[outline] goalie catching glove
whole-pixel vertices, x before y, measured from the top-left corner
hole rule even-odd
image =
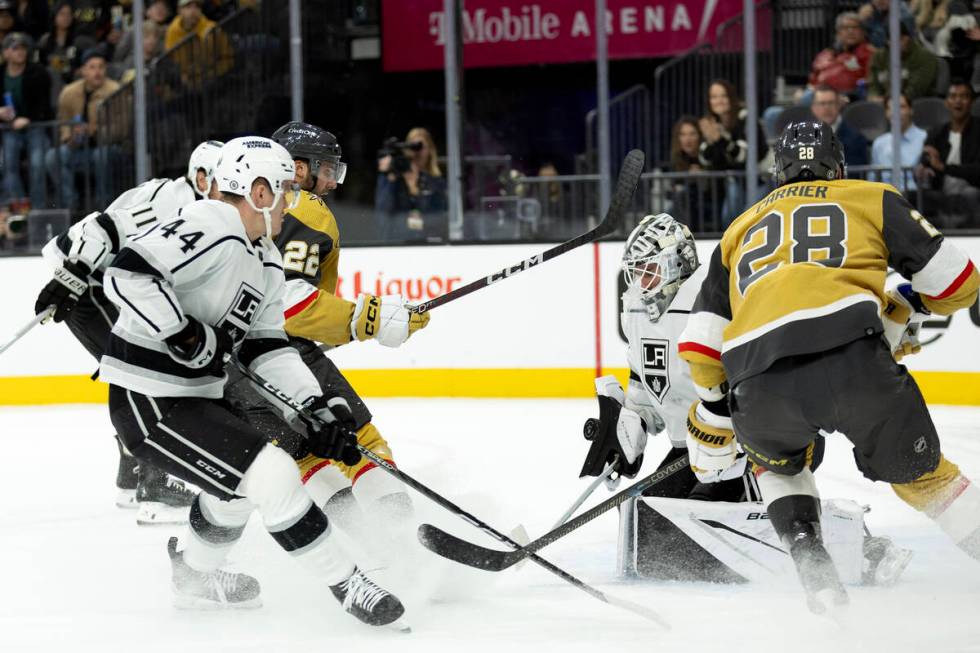
[[[687,446],[691,469],[702,483],[712,483],[737,478],[744,473],[747,460],[744,454],[739,454],[727,405],[724,399],[714,402],[696,401],[691,407],[687,421]]]
[[[55,309],[53,317],[55,323],[65,321],[74,309],[80,297],[89,288],[86,280],[90,273],[88,266],[80,262],[74,262],[66,259],[61,267],[55,270],[53,279],[47,283],[40,293],[35,305],[35,313],[39,315],[52,305]]]
[[[346,400],[338,396],[329,398],[321,396],[308,401],[305,407],[313,414],[310,418],[301,413],[295,413],[291,422],[296,430],[306,435],[308,452],[321,458],[339,461],[349,466],[357,464],[361,460],[361,455],[357,448],[356,423]]]
[[[616,464],[607,481],[607,486],[613,489],[618,483],[620,477],[634,478],[640,469],[647,438],[646,427],[639,415],[634,411],[624,407],[625,395],[621,386],[614,376],[609,375],[595,379],[596,393],[599,404],[600,413],[598,427],[594,429],[591,439],[592,444],[579,476],[599,476],[611,462]]]
[[[361,341],[373,338],[383,345],[389,347],[398,347],[408,340],[410,336],[427,325],[429,321],[429,312],[418,314],[408,311],[402,295],[392,295],[380,296],[361,294],[357,300],[351,321],[351,338]]]
[[[886,293],[887,301],[886,305],[882,312],[882,318],[885,338],[889,345],[895,360],[899,361],[905,356],[917,353],[922,349],[918,337],[922,322],[928,319],[931,315],[930,311],[924,306],[919,295],[911,287],[910,283],[902,283]]]

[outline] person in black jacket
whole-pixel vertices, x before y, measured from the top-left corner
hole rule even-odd
[[[925,191],[923,208],[929,217],[940,227],[980,227],[980,222],[976,217],[976,207],[980,202],[980,121],[971,117],[970,110],[974,97],[973,88],[962,79],[953,79],[946,94],[946,105],[950,113],[950,122],[931,130],[926,140],[920,165],[915,173]]]
[[[32,45],[30,37],[24,33],[14,32],[3,38],[2,47],[5,62],[2,89],[4,105],[0,110],[0,121],[4,122],[3,139],[4,171],[3,176],[3,186],[7,202],[24,197],[24,186],[20,172],[20,155],[26,144],[30,163],[30,198],[33,207],[44,207],[46,177],[44,162],[45,153],[49,146],[47,128],[34,126],[34,122],[52,120],[53,114],[50,98],[50,76],[43,66],[28,62],[29,52]]]
[[[447,187],[438,162],[438,154],[433,138],[427,129],[417,127],[410,130],[404,142],[407,147],[401,153],[387,154],[379,159],[375,199],[375,214],[379,234],[388,242],[440,242],[448,240],[448,210]]]
[[[747,113],[738,96],[734,86],[726,80],[716,79],[710,83],[708,93],[708,113],[698,121],[703,140],[699,150],[699,160],[705,169],[718,171],[731,170],[744,170],[748,153],[746,117]],[[721,216],[722,227],[726,226],[746,208],[745,184],[743,176],[733,176],[725,179],[725,190]],[[756,125],[759,160],[764,158],[766,141],[760,126]]]
[[[859,131],[842,120],[840,115],[842,99],[838,91],[832,87],[825,85],[821,85],[816,88],[813,95],[811,106],[811,110],[814,116],[831,127],[844,148],[845,162],[848,166],[865,165],[869,164],[869,143]]]

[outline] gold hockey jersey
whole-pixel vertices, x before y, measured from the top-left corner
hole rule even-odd
[[[885,278],[889,266],[911,282],[929,310],[945,315],[976,301],[980,277],[966,254],[947,241],[891,185],[857,180],[797,182],[778,188],[741,215],[729,226],[710,260],[708,273],[679,344],[680,355],[691,363],[694,382],[703,387],[714,387],[726,379],[732,384],[763,371],[775,361],[787,356],[825,351],[867,335],[882,332],[881,309],[885,301]]]
[[[303,190],[298,206],[285,215],[281,232],[274,242],[282,254],[287,289],[285,301],[285,331],[291,336],[331,345],[340,345],[351,341],[350,324],[355,305],[335,295],[337,286],[340,239],[335,217],[320,197]]]

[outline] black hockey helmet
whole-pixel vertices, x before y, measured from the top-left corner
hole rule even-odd
[[[845,177],[845,165],[843,147],[830,126],[816,119],[792,122],[786,127],[774,146],[774,160],[772,172],[778,187],[795,181],[828,180],[841,179]]]
[[[343,183],[346,171],[346,165],[340,162],[342,151],[336,137],[331,133],[317,126],[298,121],[293,121],[282,126],[273,133],[271,138],[285,148],[293,158],[307,161],[310,167],[311,178],[315,180],[319,174],[320,164],[329,163],[333,164],[335,180],[339,183]]]

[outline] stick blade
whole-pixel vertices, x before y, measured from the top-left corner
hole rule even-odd
[[[638,149],[632,149],[626,156],[623,162],[609,208],[599,228],[603,234],[610,233],[616,230],[620,225],[634,195],[645,165],[645,153]]]
[[[486,548],[467,541],[450,534],[430,524],[424,523],[418,527],[418,538],[422,545],[434,553],[455,562],[472,567],[488,571],[499,571],[508,567],[507,552]]]

